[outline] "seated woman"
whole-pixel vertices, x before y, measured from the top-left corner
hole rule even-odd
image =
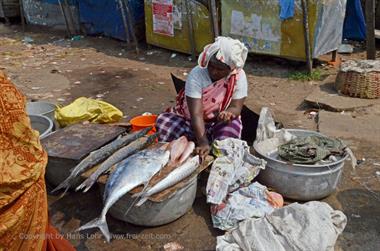
[[[51,226],[48,221],[48,211],[47,196],[44,177],[47,160],[47,155],[40,143],[38,132],[31,128],[30,121],[25,109],[26,99],[7,78],[0,70],[0,250],[39,250],[69,251],[75,250],[69,242],[63,238],[54,227]]]
[[[240,115],[247,92],[248,85],[246,76],[243,69],[247,56],[248,49],[239,41],[226,37],[218,37],[214,43],[206,46],[199,57],[198,64],[190,73],[187,79],[184,90],[180,91],[176,99],[176,105],[167,112],[160,115],[157,120],[156,125],[159,135],[159,140],[169,142],[181,136],[185,135],[190,139],[196,141],[197,147],[195,152],[204,158],[210,151],[210,141],[224,139],[229,137],[236,138],[241,138],[242,124],[240,119]]]

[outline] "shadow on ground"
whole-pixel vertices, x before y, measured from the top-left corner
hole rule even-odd
[[[357,251],[355,250],[368,251],[379,250],[380,246],[380,240],[378,237],[380,233],[380,191],[374,191],[359,189],[347,189],[337,194],[337,198],[342,206],[342,210],[348,218],[348,223],[339,241],[341,248],[346,251]]]

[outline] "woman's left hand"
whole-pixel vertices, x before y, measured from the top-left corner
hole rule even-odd
[[[219,121],[228,122],[230,122],[233,118],[234,120],[235,115],[231,112],[227,110],[225,111],[223,111],[219,113],[218,118]]]

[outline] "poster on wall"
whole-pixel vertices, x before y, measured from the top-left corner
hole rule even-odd
[[[153,32],[156,33],[169,36],[174,36],[174,32],[173,11],[173,0],[152,0],[153,25]]]

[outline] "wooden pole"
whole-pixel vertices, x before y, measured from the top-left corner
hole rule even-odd
[[[307,63],[307,68],[309,73],[313,72],[312,71],[312,60],[310,44],[309,30],[308,15],[308,0],[301,0],[302,5],[303,17],[304,38],[305,47],[305,51]]]
[[[59,5],[64,19],[66,27],[67,33],[69,38],[71,38],[72,34],[71,33],[69,24],[67,18],[64,8],[62,4],[61,0],[58,0]]]
[[[193,26],[193,21],[191,7],[189,1],[185,1],[185,6],[187,15],[188,27],[188,34],[189,36],[191,49],[192,61],[195,61],[196,59],[196,49],[194,33]]]
[[[65,11],[69,12],[68,13],[68,17],[69,25],[71,29],[74,33],[73,33],[74,35],[78,34],[78,32],[76,28],[74,19],[73,14],[71,10],[71,6],[69,4],[67,0],[64,0]]]
[[[124,3],[127,16],[128,19],[129,29],[131,33],[132,39],[135,46],[136,53],[139,54],[138,42],[137,39],[134,27],[134,23],[132,19],[132,13],[131,13],[128,5],[128,1],[124,0]]]
[[[376,51],[375,30],[375,0],[366,0],[366,17],[367,37],[366,41],[367,45],[367,59],[374,60],[376,59]]]
[[[214,37],[218,37],[220,35],[218,23],[218,16],[217,12],[216,1],[214,0],[210,0],[210,11],[213,28],[214,33]]]
[[[120,9],[122,16],[123,24],[124,26],[127,44],[129,44],[130,40],[131,40],[129,34],[130,36],[128,26],[127,19],[124,7],[123,8],[123,4],[122,0],[118,0]]]
[[[25,26],[26,26],[25,22],[24,11],[23,4],[23,0],[19,0],[20,12],[20,16],[22,27],[22,31],[25,32]]]
[[[380,28],[380,1],[376,1],[377,3],[375,14],[375,25],[379,30]]]

